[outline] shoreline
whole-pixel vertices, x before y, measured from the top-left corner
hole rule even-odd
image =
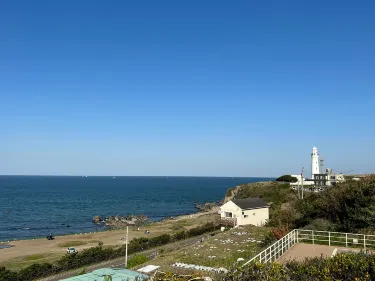
[[[191,219],[195,216],[203,215],[205,214],[209,214],[216,210],[216,206],[210,210],[205,212],[197,210],[197,211],[193,213],[189,213],[175,216],[160,218],[162,219],[155,221],[151,221],[150,225],[140,227],[140,228],[151,227],[156,224],[171,221],[179,221],[187,219]],[[59,237],[65,237],[70,236],[74,237],[74,236],[94,234],[105,233],[109,233],[111,232],[124,230],[126,228],[122,228],[110,229],[106,227],[103,227],[103,229],[95,231],[81,232],[73,233],[69,233],[61,235],[54,235],[55,239]],[[20,239],[15,238],[10,240],[0,240],[0,245],[8,245],[13,242],[30,241],[42,240],[46,239],[48,232],[45,236],[33,237],[26,238]],[[132,228],[136,228],[133,226],[129,226],[129,230]],[[6,249],[0,247],[0,254],[2,249]]]
[[[12,246],[0,249],[0,267],[4,266],[7,268],[17,270],[28,266],[34,263],[53,262],[65,255],[67,247],[73,247],[80,251],[88,248],[95,247],[101,242],[106,246],[118,247],[125,244],[126,231],[122,230],[108,230],[110,231],[95,232],[60,236],[56,236],[54,240],[48,240],[45,238],[21,240],[7,242],[0,244]],[[216,209],[206,212],[202,212],[180,216],[172,218],[168,218],[162,221],[156,222],[149,226],[141,227],[138,230],[131,227],[129,230],[129,241],[135,238],[146,237],[152,238],[164,234],[172,234],[184,229],[185,231],[209,222],[214,222],[219,218]],[[144,233],[147,229],[148,233]]]

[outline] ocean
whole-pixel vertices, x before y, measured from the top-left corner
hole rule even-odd
[[[108,177],[40,176],[0,176],[0,241],[26,239],[44,237],[50,233],[54,235],[61,235],[104,230],[92,222],[93,216],[100,215],[101,217],[132,214],[144,214],[154,221],[173,216],[195,213],[194,202],[200,203],[216,201],[223,199],[227,189],[243,183],[256,182],[270,179],[264,178],[230,178],[208,177]]]

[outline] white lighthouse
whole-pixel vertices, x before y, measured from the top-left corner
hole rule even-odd
[[[314,145],[311,156],[312,166],[311,164],[312,170],[312,179],[314,179],[314,174],[319,174],[319,157],[318,150]]]

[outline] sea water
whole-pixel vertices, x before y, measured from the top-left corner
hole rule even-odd
[[[224,198],[226,190],[240,184],[268,180],[264,178],[229,178],[207,177],[105,177],[79,176],[75,177],[49,176],[0,176],[0,241],[31,238],[45,236],[50,233],[57,235],[97,231],[103,230],[100,226],[92,222],[93,216],[100,215],[101,217],[132,214],[144,214],[154,221],[168,217],[187,214],[195,212],[194,202],[201,203],[220,200]]]

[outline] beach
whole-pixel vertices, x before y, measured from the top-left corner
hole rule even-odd
[[[67,247],[73,247],[80,251],[86,248],[97,246],[99,242],[103,242],[103,246],[120,246],[125,244],[126,230],[113,230],[111,231],[95,232],[61,236],[56,236],[54,240],[48,240],[44,238],[9,242],[0,244],[1,245],[10,245],[10,248],[0,249],[0,266],[5,266],[10,269],[19,269],[34,263],[51,262],[66,254]],[[136,237],[151,237],[166,233],[170,234],[183,229],[189,229],[218,219],[217,208],[205,213],[199,213],[181,216],[173,219],[168,219],[158,222],[146,227],[140,227],[139,231],[135,228],[129,226],[129,241]],[[144,233],[145,229],[151,232],[148,234]]]

